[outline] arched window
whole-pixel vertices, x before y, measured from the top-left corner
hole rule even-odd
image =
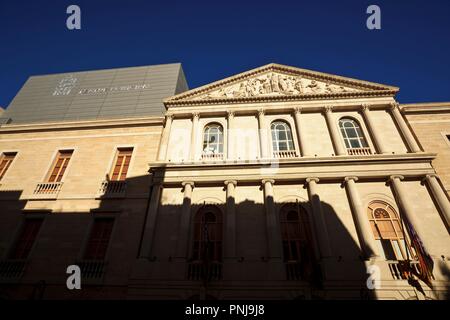
[[[274,152],[283,151],[289,151],[294,150],[294,146],[290,126],[286,122],[277,120],[277,121],[272,122],[271,126],[272,142],[273,150]]]
[[[203,261],[207,260],[210,262],[220,262],[222,259],[222,214],[219,208],[213,205],[205,205],[196,213],[194,221],[194,233],[192,257],[193,261]]]
[[[369,204],[367,212],[371,227],[375,238],[381,252],[387,260],[404,260],[408,257],[412,260],[415,256],[407,239],[405,239],[401,222],[397,213],[394,208],[384,201],[376,200]],[[407,255],[407,249],[408,251],[408,256]]]
[[[347,149],[360,148],[367,148],[368,144],[365,138],[360,126],[359,126],[358,122],[353,119],[349,118],[341,118],[339,121],[339,126]]]
[[[283,250],[283,254],[284,262],[286,263],[288,280],[311,279],[311,277],[314,273],[314,255],[311,231],[307,213],[303,207],[298,203],[289,203],[282,206],[280,212],[280,222]]]
[[[203,155],[223,154],[223,129],[221,125],[216,123],[212,123],[205,126],[203,136]]]

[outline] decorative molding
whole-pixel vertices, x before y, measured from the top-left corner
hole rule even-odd
[[[227,102],[232,103],[247,101],[295,100],[340,97],[377,96],[393,96],[398,92],[398,88],[375,83],[348,78],[292,67],[275,64],[271,64],[242,73],[174,96],[163,101],[167,106],[178,105],[221,103]]]
[[[313,181],[317,183],[321,180],[320,179],[316,177],[310,177],[312,178],[307,178],[306,181],[308,184]]]

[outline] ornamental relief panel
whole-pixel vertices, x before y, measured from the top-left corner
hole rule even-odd
[[[194,100],[229,98],[238,98],[264,96],[279,96],[317,94],[327,94],[362,91],[360,90],[328,82],[323,82],[292,75],[271,72],[266,74],[253,78],[198,96]]]

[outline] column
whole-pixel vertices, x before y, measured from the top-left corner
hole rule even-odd
[[[426,239],[423,237],[424,233],[422,229],[421,225],[417,218],[416,214],[413,211],[412,207],[407,199],[406,194],[401,182],[405,177],[398,175],[394,175],[389,178],[389,182],[391,185],[395,194],[397,203],[401,212],[400,212],[409,222],[414,228],[416,232],[423,244],[430,254],[431,247],[427,243]]]
[[[317,178],[308,178],[306,179],[308,190],[309,200],[311,204],[312,210],[312,218],[316,236],[319,245],[320,257],[323,258],[330,257],[331,255],[330,243],[329,240],[328,233],[324,217],[320,198],[317,192],[317,184],[320,180]]]
[[[234,150],[236,147],[234,144],[234,138],[233,140],[234,131],[233,133],[234,127],[233,128],[234,120],[234,112],[230,111],[228,111],[227,116],[227,159],[229,160],[233,160],[235,155],[234,154]]]
[[[306,142],[306,136],[305,132],[304,127],[301,123],[301,108],[297,106],[294,110],[295,124],[296,126],[297,136],[300,148],[301,156],[305,157],[306,156],[312,156],[311,151],[310,151]]]
[[[403,117],[399,109],[398,104],[399,103],[392,103],[391,105],[391,109],[390,109],[393,116],[400,129],[402,134],[406,141],[409,149],[412,152],[421,152],[421,150],[416,141],[410,130]]]
[[[386,149],[384,145],[383,141],[379,135],[377,128],[373,123],[370,111],[370,106],[367,104],[363,104],[361,107],[362,112],[365,122],[367,125],[369,131],[377,150],[379,154],[385,154],[389,153]]]
[[[278,220],[276,216],[273,194],[273,188],[274,180],[268,179],[263,179],[262,182],[264,190],[265,201],[266,217],[266,226],[267,230],[268,242],[269,258],[274,259],[282,259],[282,253],[281,234],[280,227],[278,224]]]
[[[226,227],[225,238],[226,242],[225,251],[225,258],[232,258],[236,257],[236,223],[235,200],[235,189],[237,182],[233,180],[228,180],[224,182],[226,189]]]
[[[326,106],[324,109],[326,119],[328,128],[331,136],[332,141],[335,151],[336,155],[346,155],[347,153],[341,141],[340,136],[337,125],[333,116],[332,111],[333,107],[331,106]]]
[[[195,160],[197,143],[196,140],[198,131],[198,127],[199,113],[193,113],[192,124],[191,138],[190,155],[190,160],[194,161]]]
[[[178,236],[176,256],[178,258],[184,259],[188,256],[188,252],[189,234],[191,218],[191,203],[192,191],[194,186],[194,182],[191,181],[181,182],[184,189],[184,193],[183,202],[180,219],[180,223],[178,232]]]
[[[258,110],[258,118],[259,132],[260,142],[261,154],[261,158],[268,158],[268,143],[267,130],[265,118],[265,112],[263,109],[259,109],[261,110]]]
[[[366,211],[363,209],[359,195],[356,186],[357,177],[345,177],[345,183],[346,189],[351,207],[352,209],[352,213],[356,228],[361,248],[363,253],[366,258],[371,258],[379,256],[372,229],[371,228]]]
[[[450,203],[448,198],[445,192],[437,179],[437,175],[433,174],[429,174],[431,175],[426,175],[423,181],[425,181],[428,185],[434,198],[438,205],[447,227],[450,228]]]
[[[173,114],[168,114],[166,115],[165,124],[160,142],[160,146],[158,156],[158,161],[162,161],[166,160],[168,145],[169,141],[172,122],[173,118]]]
[[[153,182],[149,208],[148,208],[144,231],[142,239],[142,243],[140,253],[140,258],[150,258],[155,229],[157,214],[160,202],[160,198],[162,187],[161,182]]]

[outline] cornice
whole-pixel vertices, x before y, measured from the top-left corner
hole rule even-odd
[[[162,125],[165,117],[153,116],[151,117],[147,117],[135,118],[96,120],[76,121],[39,123],[23,124],[8,124],[0,126],[0,133],[30,132],[37,131],[71,130],[101,128],[129,126],[154,125]]]
[[[264,168],[272,166],[275,162],[279,167],[306,166],[325,166],[329,165],[334,166],[338,165],[355,164],[388,163],[423,162],[429,162],[436,158],[437,153],[422,153],[413,153],[393,155],[377,154],[369,156],[345,156],[323,157],[306,157],[287,159],[278,159],[277,161],[265,160],[243,161],[239,162],[233,161],[220,161],[208,163],[209,162],[187,162],[182,164],[178,163],[162,162],[164,161],[148,163],[149,167],[156,170],[161,169],[173,171],[180,170],[212,170],[229,169]]]
[[[229,77],[171,97],[164,100],[166,107],[174,106],[232,103],[268,101],[280,101],[305,100],[327,98],[378,96],[393,96],[398,92],[399,88],[371,82],[344,77],[315,71],[282,65],[272,63],[258,68]],[[274,71],[283,72],[289,75],[297,75],[306,76],[312,79],[322,81],[334,81],[344,85],[348,85],[354,88],[364,90],[370,90],[372,91],[335,93],[325,94],[307,94],[291,96],[274,96],[254,97],[236,98],[193,100],[185,100],[192,97],[239,81],[260,74]]]
[[[437,103],[420,103],[406,104],[402,104],[399,106],[402,112],[406,114],[417,113],[429,113],[450,112],[450,102],[439,102]]]

